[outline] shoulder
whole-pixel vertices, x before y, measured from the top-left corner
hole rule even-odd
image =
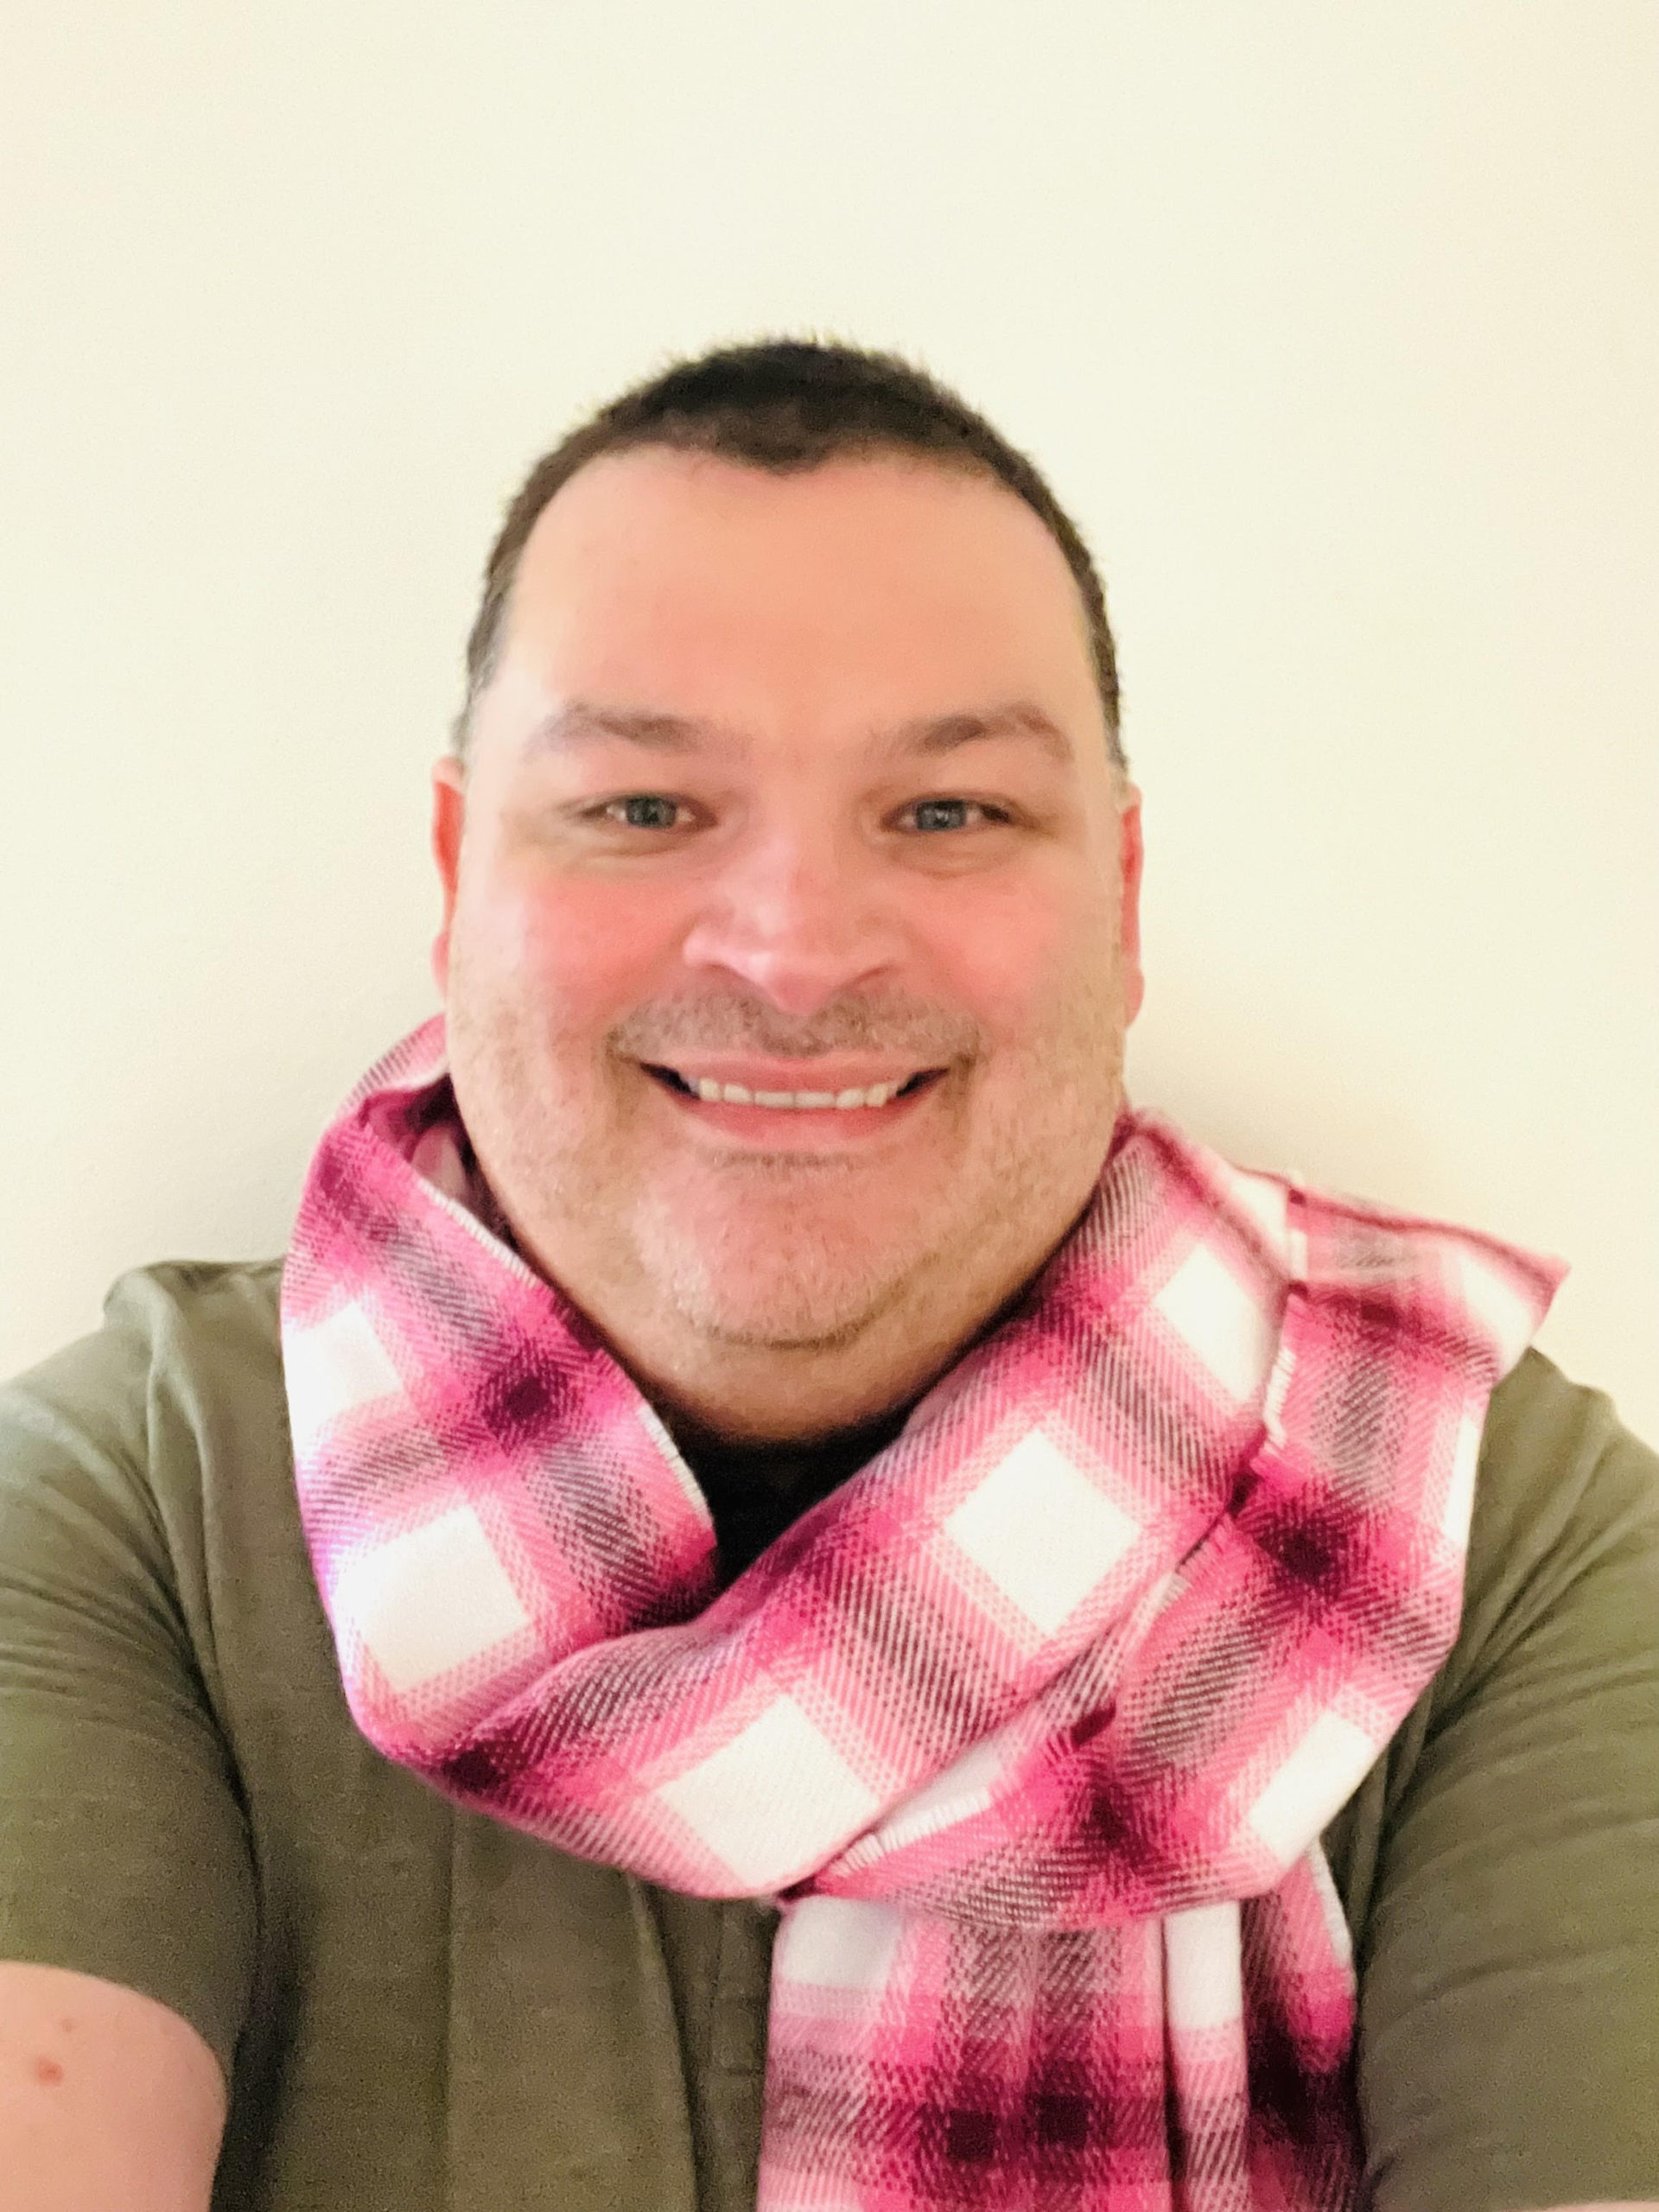
[[[1659,1457],[1624,1426],[1606,1394],[1573,1382],[1547,1358],[1529,1350],[1492,1395],[1484,1427],[1458,1639],[1369,1777],[1326,1830],[1326,1845],[1356,1935],[1363,1935],[1382,1868],[1414,1810],[1428,1800],[1430,1777],[1454,1751],[1501,1775],[1514,1770],[1522,1745],[1533,1758],[1583,1741],[1586,1726],[1641,1734],[1640,1713],[1659,1701]]]
[[[105,1298],[101,1328],[52,1355],[3,1387],[7,1423],[37,1431],[73,1429],[117,1446],[135,1437],[168,1403],[224,1398],[240,1390],[268,1398],[282,1392],[277,1309],[283,1262],[270,1259],[242,1262],[176,1261],[136,1268],[118,1277]]]
[[[172,1261],[134,1269],[118,1278],[104,1301],[105,1333],[142,1342],[162,1363],[185,1371],[223,1372],[280,1384],[277,1311],[283,1261],[273,1257],[244,1262]]]
[[[1430,1736],[1474,1694],[1543,1637],[1559,1662],[1591,1669],[1619,1652],[1647,1660],[1659,1656],[1652,1625],[1659,1605],[1659,1456],[1624,1426],[1606,1393],[1575,1383],[1542,1355],[1529,1350],[1493,1393],[1484,1426],[1476,1483],[1459,1632],[1455,1644],[1420,1702],[1417,1714]]]
[[[1540,1352],[1529,1349],[1496,1389],[1490,1402],[1483,1440],[1479,1503],[1489,1516],[1522,1491],[1546,1488],[1575,1496],[1598,1472],[1609,1472],[1638,1494],[1649,1491],[1659,1471],[1659,1455],[1624,1427],[1606,1393],[1573,1382]]]
[[[1458,1643],[1437,1677],[1433,1701],[1444,1707],[1516,1640],[1551,1619],[1574,1621],[1579,1641],[1593,1645],[1598,1633],[1651,1639],[1652,1603],[1659,1594],[1659,1456],[1624,1427],[1605,1393],[1573,1382],[1545,1357],[1529,1351],[1494,1392],[1484,1426],[1471,1530],[1462,1621]]]
[[[118,1550],[129,1568],[145,1564],[157,1588],[200,1581],[205,1493],[215,1471],[240,1467],[245,1476],[287,1460],[288,1436],[277,1322],[282,1262],[271,1260],[251,1262],[173,1262],[132,1270],[118,1280],[106,1298],[102,1326],[0,1388],[0,1537],[11,1556],[92,1574],[100,1559],[112,1569]]]

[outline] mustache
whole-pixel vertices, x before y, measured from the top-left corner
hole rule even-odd
[[[764,1057],[808,1059],[838,1053],[868,1053],[939,1065],[976,1058],[983,1042],[980,1025],[964,1015],[903,997],[848,997],[833,1001],[805,1020],[793,1020],[763,1001],[747,995],[721,995],[641,1005],[611,1031],[607,1042],[614,1055],[639,1061],[662,1062],[681,1049],[747,1052]]]

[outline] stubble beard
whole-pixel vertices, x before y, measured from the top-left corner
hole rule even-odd
[[[628,1114],[615,1119],[616,1081],[652,1080],[613,1065],[588,1076],[598,1114],[562,1096],[560,1038],[520,1003],[452,989],[449,1030],[457,1094],[485,1172],[525,1255],[605,1329],[607,1309],[646,1319],[717,1356],[844,1352],[863,1339],[928,1336],[957,1313],[963,1340],[1044,1262],[1085,1206],[1122,1098],[1122,998],[1114,982],[1075,998],[1000,1071],[995,1096],[972,1101],[976,1064],[951,1071],[946,1096],[919,1102],[949,1129],[921,1188],[873,1192],[861,1156],[735,1154],[727,1161],[678,1159],[671,1176],[629,1173]]]
[[[953,1195],[947,1173],[935,1173],[927,1189],[871,1190],[868,1166],[858,1159],[749,1154],[721,1173],[719,1192],[683,1203],[661,1189],[644,1195],[629,1224],[642,1268],[687,1329],[709,1341],[734,1348],[798,1351],[842,1350],[925,1293],[929,1279],[948,1265],[961,1238],[941,1232]]]
[[[798,1353],[843,1351],[872,1333],[907,1325],[925,1334],[934,1316],[982,1287],[977,1303],[993,1307],[1042,1262],[1071,1226],[1091,1188],[1099,1158],[1069,1185],[1055,1171],[1056,1157],[1077,1158],[1079,1136],[1004,1110],[976,1130],[966,1128],[956,1100],[929,1099],[921,1109],[945,1117],[950,1134],[922,1188],[872,1190],[858,1157],[802,1162],[798,1155],[748,1155],[723,1174],[720,1196],[688,1205],[658,1188],[633,1206],[629,1230],[642,1268],[686,1329],[706,1340],[736,1349]],[[1114,1070],[1105,1085],[1115,1104],[1122,1086]]]

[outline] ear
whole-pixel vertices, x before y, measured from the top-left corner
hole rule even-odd
[[[432,948],[432,969],[441,995],[447,997],[450,936],[454,918],[466,807],[466,772],[462,763],[453,755],[445,755],[435,764],[432,773],[431,846],[442,887],[442,911],[441,925]]]
[[[1119,848],[1121,895],[1119,926],[1126,1022],[1133,1022],[1144,1000],[1144,978],[1141,963],[1140,902],[1143,861],[1141,797],[1137,788],[1125,781],[1119,798]]]

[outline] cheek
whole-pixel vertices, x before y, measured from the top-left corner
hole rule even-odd
[[[559,1030],[606,1027],[652,991],[673,961],[680,918],[661,897],[639,886],[570,881],[526,874],[515,880],[497,880],[469,915],[464,901],[459,916],[477,965],[486,967],[493,996],[521,1002],[525,1011],[550,1016]]]
[[[983,886],[934,914],[929,932],[933,965],[941,986],[957,1002],[971,1009],[991,1036],[1016,1044],[1063,1025],[1073,1009],[1098,1001],[1110,988],[1116,968],[1117,941],[1116,911],[1105,887],[1066,886],[1063,895],[1028,884],[988,900]]]

